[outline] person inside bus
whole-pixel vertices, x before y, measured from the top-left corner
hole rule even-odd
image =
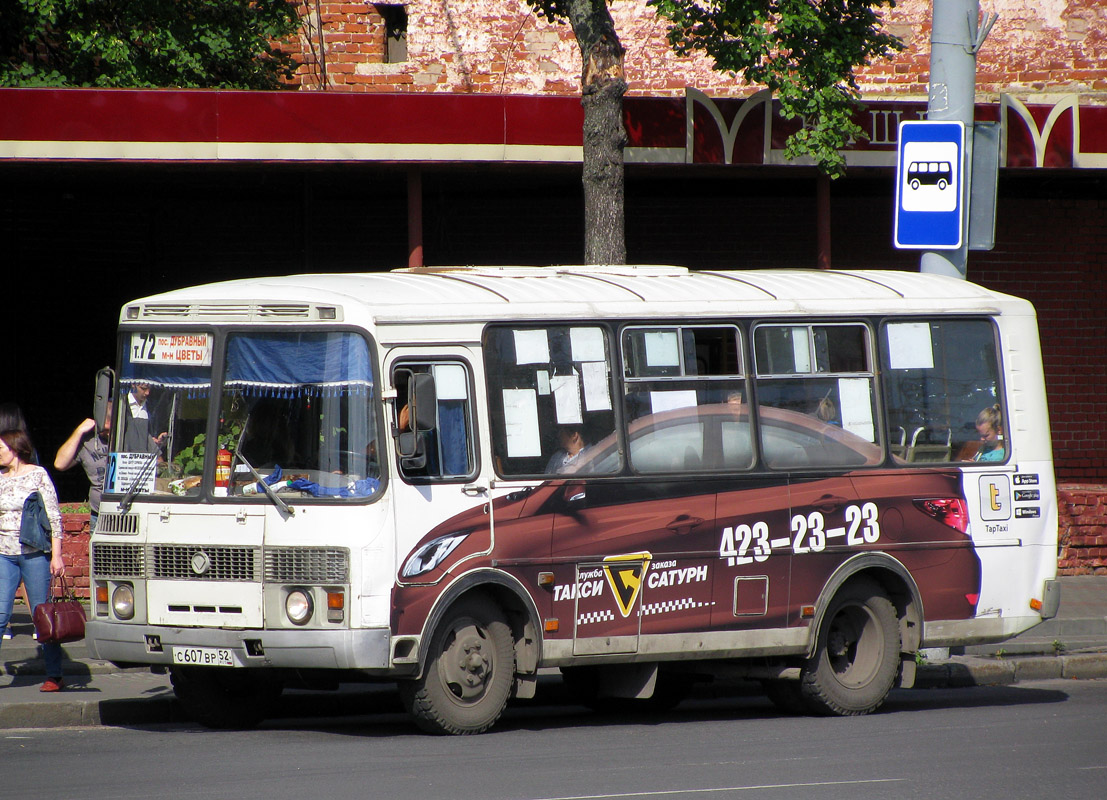
[[[840,426],[840,422],[838,416],[837,406],[832,397],[833,388],[830,388],[817,404],[815,415],[820,421],[830,425]]]
[[[564,473],[574,471],[583,460],[583,455],[587,449],[582,426],[576,424],[559,426],[558,433],[560,448],[551,456],[546,469],[546,473]]]
[[[996,404],[982,410],[976,420],[975,426],[980,437],[981,444],[979,449],[973,457],[973,461],[988,462],[996,462],[1004,460],[1005,454],[1000,406]]]
[[[152,453],[161,449],[168,435],[165,431],[155,436],[151,431],[152,424],[147,402],[151,392],[151,385],[144,383],[134,383],[126,396],[126,415],[124,431],[124,451],[129,452]]]

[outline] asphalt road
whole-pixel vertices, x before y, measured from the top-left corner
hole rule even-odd
[[[435,737],[421,734],[386,695],[353,717],[286,719],[249,732],[213,732],[189,725],[164,725],[147,728],[76,728],[0,732],[3,796],[28,800],[80,797],[87,800],[162,797],[184,800],[199,798],[417,798],[421,800],[591,800],[619,798],[678,800],[725,798],[778,800],[900,798],[999,800],[1038,797],[1102,799],[1107,783],[1107,748],[1102,735],[1107,713],[1107,680],[1050,680],[998,687],[894,692],[882,712],[863,718],[802,718],[783,716],[762,698],[753,696],[690,702],[667,714],[653,715],[596,714],[570,704],[515,706],[492,732],[478,737]]]

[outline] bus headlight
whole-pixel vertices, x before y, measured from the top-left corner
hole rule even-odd
[[[127,584],[120,584],[115,587],[111,597],[113,614],[119,619],[126,620],[133,618],[135,612],[134,595],[133,588]]]
[[[294,625],[304,625],[310,620],[313,614],[313,601],[310,591],[303,589],[292,589],[288,594],[285,600],[285,610],[288,618]]]
[[[436,538],[417,549],[404,564],[401,575],[406,578],[410,578],[423,574],[432,570],[444,561],[463,540],[469,535],[470,531],[459,531]]]

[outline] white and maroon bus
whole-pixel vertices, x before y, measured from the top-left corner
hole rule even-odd
[[[1049,427],[1035,314],[1030,303],[954,279],[902,272],[718,271],[646,266],[429,269],[240,280],[175,291],[129,303],[122,309],[114,392],[109,477],[91,546],[92,616],[86,633],[91,653],[112,662],[170,670],[177,694],[199,721],[217,727],[255,724],[284,686],[394,680],[418,724],[431,731],[475,734],[493,725],[511,698],[533,696],[539,670],[557,667],[585,703],[621,697],[673,703],[695,682],[723,674],[757,680],[781,707],[815,713],[858,715],[876,710],[893,686],[911,686],[919,649],[1002,641],[1057,613],[1057,516]]]

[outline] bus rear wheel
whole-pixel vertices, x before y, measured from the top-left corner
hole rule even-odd
[[[896,678],[900,659],[900,632],[895,608],[879,586],[869,580],[858,580],[844,586],[828,607],[819,635],[816,651],[805,667],[801,677],[801,691],[805,707],[814,713],[847,716],[868,714],[876,710],[884,701]]]
[[[401,696],[417,724],[426,731],[447,734],[476,734],[487,730],[498,720],[506,706],[513,685],[515,668],[513,640],[510,628],[498,607],[482,597],[463,600],[450,610],[433,635],[427,662],[421,678],[400,683]]]

